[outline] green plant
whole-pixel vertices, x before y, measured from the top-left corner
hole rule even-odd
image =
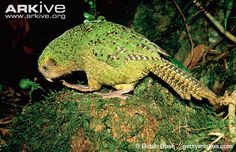
[[[226,31],[227,27],[227,23],[229,18],[231,18],[230,15],[234,6],[234,0],[225,0],[224,3],[224,13],[225,11],[224,16],[224,28]]]
[[[84,22],[86,22],[90,21],[95,20],[97,16],[96,5],[96,0],[84,0],[84,2],[89,4],[90,10],[88,12],[84,12],[84,14],[83,14],[85,18]]]
[[[19,83],[19,85],[21,89],[25,90],[29,89],[29,96],[32,97],[32,93],[36,90],[38,89],[42,89],[40,85],[39,84],[35,82],[30,80],[31,79],[21,79]]]
[[[84,12],[83,14],[85,18],[84,22],[87,22],[95,20],[105,20],[105,17],[103,16],[98,16],[97,7],[97,5],[96,0],[84,0],[85,3],[88,3],[90,8],[88,12]]]

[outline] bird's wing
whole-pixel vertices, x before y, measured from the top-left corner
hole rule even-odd
[[[121,65],[125,62],[129,60],[150,60],[160,58],[160,54],[166,56],[170,56],[166,52],[157,45],[153,43],[146,38],[142,35],[137,33],[133,30],[120,25],[109,22],[101,22],[100,25],[96,25],[96,27],[91,30],[90,34],[86,34],[88,42],[87,45],[92,52],[98,60],[105,62],[110,65],[116,67]]]

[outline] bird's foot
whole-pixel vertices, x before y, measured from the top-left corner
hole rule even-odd
[[[94,92],[94,94],[101,96],[103,99],[114,98],[127,99],[128,97],[124,95],[123,96],[123,91],[119,90],[120,91],[113,91],[109,93],[98,92]]]

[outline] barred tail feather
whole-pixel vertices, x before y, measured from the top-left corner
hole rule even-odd
[[[202,98],[207,98],[212,105],[215,105],[217,97],[215,93],[212,92],[212,91],[199,81],[190,75],[188,73],[177,67],[170,62],[164,59],[160,59],[162,60],[162,64],[158,65],[150,71],[170,85],[181,97],[183,99],[185,99],[190,100],[192,95],[195,99],[202,100]]]

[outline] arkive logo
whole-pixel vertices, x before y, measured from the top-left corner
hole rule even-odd
[[[39,4],[33,4],[35,5],[27,4],[18,4],[14,6],[13,4],[9,4],[6,9],[5,12],[6,13],[65,13],[65,5],[61,4],[55,4],[47,5],[42,3],[42,1],[40,1]]]
[[[66,17],[65,12],[66,8],[65,5],[61,4],[52,4],[46,5],[41,1],[37,4],[15,4],[17,5],[10,4],[6,7],[5,14],[5,18],[10,19],[20,18],[21,19],[25,18],[28,19],[60,19],[64,20]]]

